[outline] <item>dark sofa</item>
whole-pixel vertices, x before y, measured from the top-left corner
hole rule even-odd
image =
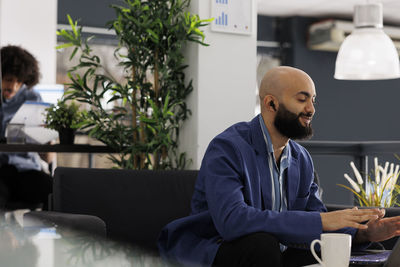
[[[116,240],[125,241],[152,251],[157,251],[156,242],[162,227],[172,220],[188,215],[190,211],[190,202],[198,172],[189,170],[181,171],[164,171],[104,169],[70,168],[59,167],[55,170],[53,192],[51,199],[51,208],[54,212],[33,212],[26,214],[23,218],[30,221],[34,218],[46,221],[56,220],[57,225],[72,224],[74,229],[83,230],[89,230],[91,222],[97,224],[96,228],[100,228],[97,223],[88,219],[86,224],[81,218],[68,214],[63,217],[59,216],[64,213],[93,215],[98,217],[106,224],[107,237]],[[78,227],[81,222],[83,227]]]
[[[95,233],[101,233],[107,230],[107,237],[118,240],[126,241],[152,251],[157,252],[156,242],[161,229],[169,222],[175,219],[183,217],[190,213],[190,203],[198,171],[151,171],[145,170],[141,171],[129,170],[106,169],[68,168],[58,167],[55,172],[53,194],[51,198],[51,204],[53,212],[31,212],[24,216],[30,219],[34,218],[44,221],[54,221],[59,226],[66,225],[79,230],[85,230]],[[400,215],[400,209],[393,208],[388,210],[387,215],[391,216]],[[327,205],[329,211],[351,207],[336,205]],[[395,238],[383,244],[389,249],[393,246]],[[89,217],[87,216],[70,215],[77,214],[93,215]]]

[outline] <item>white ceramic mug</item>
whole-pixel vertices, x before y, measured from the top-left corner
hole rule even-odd
[[[321,240],[316,239],[311,242],[310,248],[313,255],[316,260],[324,267],[345,267],[349,266],[350,255],[351,251],[351,235],[347,234],[335,233],[325,233],[321,235]],[[314,247],[316,243],[319,243],[321,247],[321,252],[322,260],[315,252]]]

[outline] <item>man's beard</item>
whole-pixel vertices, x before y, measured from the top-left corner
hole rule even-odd
[[[313,113],[301,113],[298,115],[289,111],[281,102],[274,121],[274,124],[277,129],[282,135],[292,139],[310,139],[313,134],[313,130],[311,126],[311,123],[304,126],[301,124],[300,119],[301,116],[306,116],[311,117]]]

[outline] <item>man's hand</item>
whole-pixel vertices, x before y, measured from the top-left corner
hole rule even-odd
[[[400,215],[395,217],[386,218],[382,219],[380,218],[371,220],[367,223],[368,229],[359,229],[355,237],[354,242],[358,243],[367,242],[378,242],[386,240],[391,238],[395,236],[400,236]]]
[[[361,224],[362,222],[376,220],[384,216],[384,210],[374,209],[359,209],[355,208],[351,209],[347,209],[335,211],[330,212],[320,213],[322,223],[322,227],[324,231],[334,231],[345,227],[349,227],[361,229],[365,229],[369,228],[369,224]]]

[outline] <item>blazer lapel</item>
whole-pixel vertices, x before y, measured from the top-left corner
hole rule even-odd
[[[268,164],[267,158],[268,154],[265,141],[263,135],[258,116],[257,116],[250,122],[251,129],[252,141],[252,145],[257,155],[256,160],[257,158],[257,164],[260,177],[261,190],[261,194],[265,209],[272,210],[272,198],[271,194],[272,190],[271,177],[269,169]]]
[[[288,205],[288,209],[291,209],[297,197],[297,195],[299,184],[300,171],[297,157],[294,156],[290,144],[288,144],[289,152],[288,158],[289,162],[289,164],[287,172],[287,193]]]

